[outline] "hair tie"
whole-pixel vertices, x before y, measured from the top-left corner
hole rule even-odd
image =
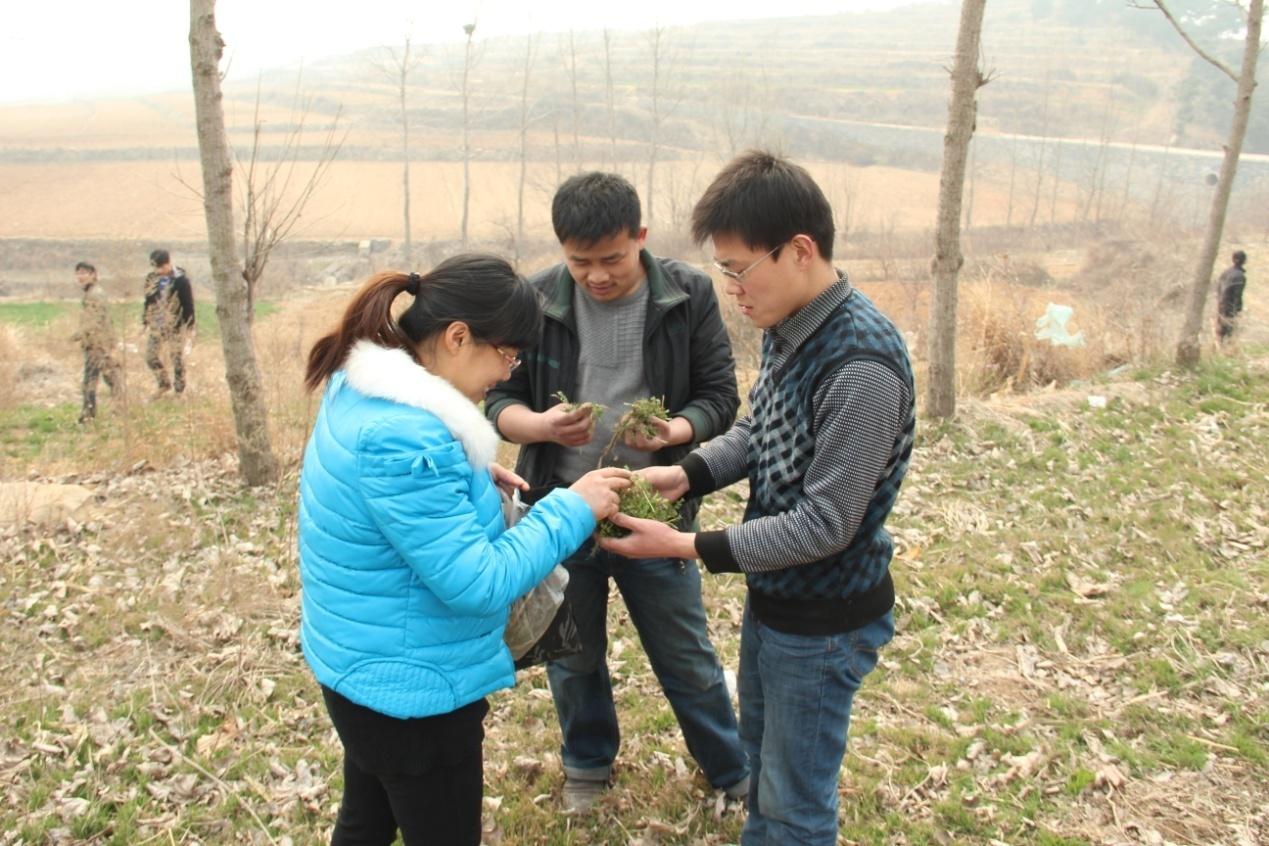
[[[417,298],[421,281],[421,278],[417,272],[410,272],[407,284],[405,288],[406,292]]]

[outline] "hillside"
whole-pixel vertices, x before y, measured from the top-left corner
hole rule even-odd
[[[928,150],[889,150],[865,136],[817,131],[801,118],[833,118],[869,124],[941,127],[945,118],[948,64],[954,42],[958,10],[952,3],[932,3],[883,12],[704,24],[664,30],[659,47],[659,143],[683,151],[713,151],[761,140],[778,140],[793,155],[868,163],[933,165]],[[1153,13],[1094,0],[1003,0],[988,7],[984,38],[984,61],[995,77],[982,93],[980,131],[1097,138],[1109,131],[1119,139],[1210,146],[1219,142],[1224,126],[1198,121],[1209,113],[1189,100],[1199,93],[1182,85],[1194,73],[1188,50]],[[639,157],[652,132],[653,52],[651,33],[614,33],[607,51],[600,32],[541,35],[534,41],[529,106],[535,158],[553,158],[556,136],[571,158],[575,132],[587,160],[609,155],[615,139],[618,157]],[[0,108],[6,130],[0,134],[0,161],[194,158],[190,97],[182,94],[111,103]],[[373,50],[313,61],[303,70],[303,87],[317,125],[341,108],[350,133],[344,154],[358,159],[396,159],[400,117],[394,85],[382,68],[385,50]],[[522,38],[478,39],[472,82],[474,123],[479,131],[478,157],[511,159],[517,155],[511,134],[520,129],[520,92],[527,42]],[[460,106],[455,75],[461,59],[460,46],[424,46],[409,92],[411,122],[417,133],[415,156],[454,159]],[[261,78],[267,119],[276,133],[292,119],[296,69],[272,71]],[[240,134],[251,128],[255,85],[229,87],[226,111]],[[1249,152],[1269,150],[1269,139],[1253,127]]]

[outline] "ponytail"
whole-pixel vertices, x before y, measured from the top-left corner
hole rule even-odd
[[[386,272],[370,277],[349,303],[336,329],[318,340],[309,352],[304,386],[310,391],[319,387],[342,366],[354,343],[367,339],[385,348],[402,349],[415,358],[417,344],[459,320],[467,323],[476,339],[522,349],[538,345],[541,336],[543,317],[540,295],[504,260],[492,255],[466,254],[446,259],[426,274]],[[395,320],[391,311],[394,300],[403,292],[413,295],[413,303]]]
[[[417,274],[404,274],[397,272],[384,272],[371,277],[356,294],[345,310],[337,328],[317,341],[310,350],[305,377],[305,388],[311,391],[321,386],[343,363],[352,346],[359,340],[368,339],[388,348],[401,348],[413,355],[413,346],[392,316],[392,303],[400,293],[407,291],[411,285],[417,290]]]

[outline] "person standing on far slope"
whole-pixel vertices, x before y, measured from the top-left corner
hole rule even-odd
[[[99,380],[104,379],[112,394],[119,388],[121,371],[113,353],[116,341],[105,294],[98,282],[96,267],[87,261],[80,261],[75,268],[76,279],[82,290],[82,306],[79,328],[72,338],[80,343],[84,358],[82,386],[82,407],[79,423],[86,423],[95,418],[97,405],[97,389]]]
[[[1216,328],[1217,342],[1223,348],[1237,331],[1238,318],[1243,309],[1243,294],[1246,282],[1245,264],[1247,257],[1245,251],[1239,250],[1232,254],[1232,265],[1221,274],[1218,281],[1218,294]]]
[[[145,278],[142,320],[147,334],[146,362],[155,375],[157,383],[156,397],[174,389],[178,395],[186,388],[184,356],[188,354],[187,346],[192,343],[195,315],[192,287],[184,269],[173,266],[169,252],[165,249],[156,249],[149,254],[152,270]],[[161,355],[165,349],[171,361],[172,376],[170,381]]]

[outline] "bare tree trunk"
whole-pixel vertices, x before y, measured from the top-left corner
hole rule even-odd
[[[658,155],[659,138],[662,116],[660,106],[660,88],[665,32],[664,27],[656,27],[649,33],[651,54],[651,66],[652,76],[650,93],[651,97],[651,114],[652,118],[647,183],[644,199],[645,216],[647,225],[651,228],[655,216],[654,205],[655,171]]]
[[[305,155],[303,134],[310,111],[310,104],[302,99],[297,78],[294,118],[274,161],[263,162],[261,143],[264,121],[260,114],[261,95],[258,81],[250,156],[245,160],[238,158],[238,174],[242,189],[242,273],[247,285],[247,318],[253,321],[256,292],[274,250],[289,238],[300,222],[305,207],[325,178],[342,145],[342,139],[337,139],[340,110],[335,114],[311,171],[305,177],[299,173],[299,160]]]
[[[1011,228],[1013,215],[1017,166],[1018,152],[1017,147],[1018,143],[1016,135],[1010,143],[1010,160],[1009,183],[1007,206],[1007,211],[1006,228]]]
[[[558,186],[563,183],[562,174],[562,162],[560,138],[559,123],[559,114],[558,111],[553,114],[554,139],[555,167],[556,173],[556,185]]]
[[[406,268],[412,268],[412,230],[410,205],[411,201],[409,119],[407,104],[408,80],[410,68],[410,38],[407,34],[404,41],[403,51],[399,67],[399,100],[402,136],[403,196],[404,262]]]
[[[473,54],[473,40],[476,23],[464,25],[466,37],[464,52],[464,60],[461,81],[463,175],[463,188],[460,236],[463,247],[467,246],[469,240],[470,168],[471,153],[470,144],[470,125],[469,116],[470,94],[469,85]]]
[[[1160,203],[1162,198],[1165,172],[1168,168],[1173,136],[1169,135],[1160,163],[1148,218],[1149,223],[1153,225],[1158,223],[1157,216]]]
[[[1100,226],[1102,219],[1102,208],[1106,179],[1109,166],[1109,147],[1110,141],[1116,127],[1112,120],[1115,107],[1113,97],[1112,97],[1103,121],[1103,126],[1100,139],[1095,190],[1094,221]]]
[[[1040,138],[1036,171],[1036,182],[1031,211],[1029,216],[1028,227],[1034,227],[1040,205],[1044,176],[1044,166],[1048,128],[1048,107],[1050,96],[1050,71],[1046,69],[1041,117]]]
[[[1053,183],[1049,205],[1049,221],[1051,227],[1056,223],[1056,208],[1060,188],[1061,176],[1060,176],[1062,160],[1063,143],[1061,138],[1056,138],[1054,144],[1054,160]]]
[[[967,234],[972,228],[972,218],[974,210],[974,205],[977,165],[976,160],[976,145],[972,145],[972,138],[968,152],[968,194],[964,204],[964,220],[963,229]]]
[[[517,218],[514,256],[516,264],[520,261],[524,236],[524,211],[527,174],[527,142],[529,122],[529,93],[531,72],[534,58],[535,36],[527,34],[524,61],[522,69],[522,83],[520,109],[519,158],[520,166],[517,197]]]
[[[219,64],[224,44],[215,26],[215,0],[190,0],[190,25],[189,38],[196,117],[204,189],[203,194],[210,255],[226,375],[236,427],[241,475],[248,485],[268,484],[278,477],[278,465],[271,448],[267,412],[253,344],[248,308],[247,285],[236,254],[232,209],[232,166],[224,122]]]
[[[1137,150],[1141,122],[1138,120],[1134,122],[1134,131],[1130,149],[1129,158],[1125,169],[1125,173],[1123,193],[1120,205],[1119,217],[1121,225],[1127,220],[1129,205],[1131,201],[1131,182]]]
[[[579,172],[582,168],[582,160],[580,138],[580,103],[578,91],[578,80],[577,55],[574,31],[570,29],[568,36],[569,59],[568,66],[571,87],[574,170]]]
[[[615,100],[611,48],[611,33],[606,28],[603,32],[605,78],[605,95],[607,112],[610,155],[610,168],[615,171],[617,161],[616,142]]]
[[[1222,235],[1225,218],[1241,151],[1249,121],[1252,99],[1256,85],[1256,70],[1259,56],[1264,0],[1252,0],[1247,16],[1245,41],[1240,72],[1236,76],[1231,69],[1207,55],[1193,42],[1176,21],[1162,0],[1154,0],[1156,4],[1181,35],[1200,56],[1216,66],[1237,83],[1234,113],[1217,184],[1213,195],[1202,247],[1194,269],[1187,312],[1176,350],[1176,364],[1190,368],[1198,362],[1200,355],[1199,334],[1212,274]]]
[[[986,0],[962,0],[962,5],[954,67],[951,73],[951,93],[940,183],[935,254],[932,267],[935,282],[931,307],[927,403],[929,415],[948,418],[955,413],[956,385],[955,352],[958,275],[963,262],[960,244],[961,207],[968,150],[976,119],[976,91],[990,80],[979,68],[981,32]]]

